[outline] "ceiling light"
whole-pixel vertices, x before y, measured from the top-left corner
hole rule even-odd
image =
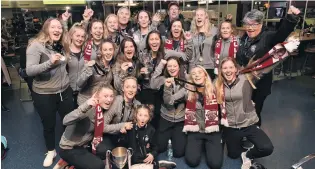
[[[137,6],[138,4],[139,3],[134,3],[133,0],[125,0],[125,2],[123,3],[118,3],[118,6]]]
[[[199,4],[206,4],[207,0],[199,0],[198,3]],[[213,0],[208,0],[208,3],[213,3]]]

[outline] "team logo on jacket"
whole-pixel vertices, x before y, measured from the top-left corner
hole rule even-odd
[[[250,49],[252,53],[254,53],[256,49],[256,45],[252,45]]]
[[[144,141],[147,142],[149,141],[149,139],[148,135],[145,135],[144,137]]]

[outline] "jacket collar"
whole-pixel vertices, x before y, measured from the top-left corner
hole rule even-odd
[[[237,76],[235,80],[232,84],[232,86],[235,86],[240,80],[241,79]],[[229,87],[229,86],[226,81],[224,81],[224,85],[227,87]]]

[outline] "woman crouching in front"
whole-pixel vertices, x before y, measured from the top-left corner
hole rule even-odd
[[[233,58],[228,57],[223,59],[220,66],[218,78],[215,85],[217,90],[218,103],[221,104],[222,117],[220,122],[224,125],[223,132],[223,137],[226,143],[229,157],[232,158],[238,158],[240,155],[243,161],[241,169],[249,169],[251,165],[251,159],[263,157],[270,155],[273,151],[273,146],[270,139],[265,133],[257,124],[259,119],[256,113],[255,108],[251,99],[252,93],[252,87],[245,75],[238,75],[238,70],[236,62]],[[255,145],[246,152],[241,146],[241,141],[243,137],[248,137],[246,138]]]
[[[82,104],[75,110],[66,115],[62,123],[67,126],[63,134],[59,145],[60,145],[61,150],[59,154],[61,158],[69,164],[73,166],[77,169],[87,169],[85,168],[94,169],[104,169],[105,167],[103,160],[99,157],[91,153],[91,152],[87,147],[91,142],[93,138],[93,134],[95,129],[94,125],[96,106],[98,103],[102,109],[103,117],[107,112],[112,104],[115,96],[114,91],[112,87],[106,83],[102,83],[97,86],[95,91],[92,97]],[[103,125],[101,128],[103,129]]]

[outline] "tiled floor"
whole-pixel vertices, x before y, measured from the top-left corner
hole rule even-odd
[[[272,93],[267,99],[263,111],[263,128],[273,142],[275,149],[271,156],[257,160],[263,164],[269,169],[287,169],[301,158],[311,153],[315,153],[315,97],[311,95],[315,90],[315,80],[307,76],[302,77],[298,77],[292,80],[282,80],[274,83]],[[42,132],[42,126],[39,118],[34,109],[32,102],[20,102],[18,87],[14,86],[12,91],[2,88],[2,102],[12,111],[8,112],[1,112],[1,121],[2,135],[6,136],[9,143],[10,150],[6,159],[2,161],[1,167],[4,169],[38,169],[43,168],[42,163],[44,158],[45,150],[44,142]],[[225,156],[223,169],[240,169],[241,159],[233,160]],[[175,159],[179,169],[184,169],[189,168],[182,159]],[[315,159],[303,165],[303,169],[315,169]],[[60,128],[60,121],[58,120],[56,143],[58,143],[61,135]],[[201,164],[196,168],[200,169],[207,169],[204,159]],[[166,158],[164,154],[160,155],[161,159]],[[25,93],[25,86],[24,85],[22,89]],[[16,78],[15,83],[19,80]]]

